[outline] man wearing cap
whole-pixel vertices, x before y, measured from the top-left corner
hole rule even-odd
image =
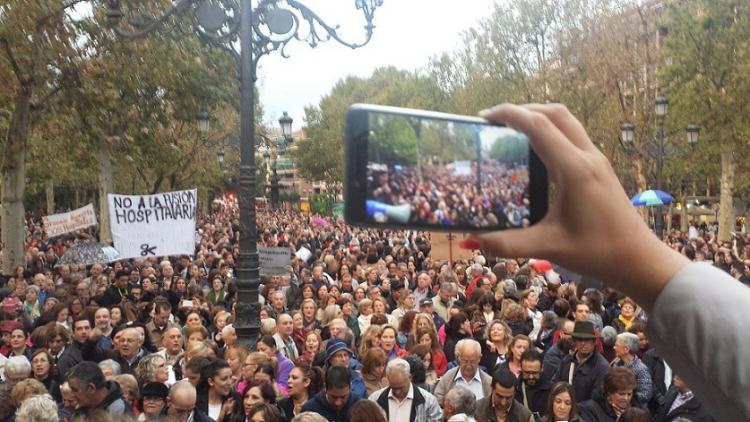
[[[431,315],[436,328],[439,329],[445,324],[445,320],[438,315],[434,310],[434,304],[432,299],[426,298],[420,302],[420,312],[426,314]]]
[[[594,390],[601,386],[609,366],[607,361],[596,349],[596,336],[593,323],[589,321],[576,321],[571,337],[573,338],[575,346],[575,353],[564,357],[561,362],[558,372],[555,378],[556,381],[564,381],[573,385],[577,402],[582,402],[591,399]]]
[[[356,359],[352,359],[353,353],[344,341],[339,339],[330,339],[327,345],[326,350],[325,366],[326,370],[332,367],[340,367],[345,368],[350,372],[351,384],[351,394],[359,398],[366,398],[366,388],[364,381],[359,372],[354,369],[359,363]]]

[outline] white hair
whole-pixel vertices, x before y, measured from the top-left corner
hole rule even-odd
[[[15,420],[19,422],[56,422],[59,420],[58,415],[58,409],[56,403],[49,394],[30,396],[24,400],[16,414]]]
[[[308,412],[303,412],[295,416],[290,422],[327,422],[327,420],[322,416],[318,414],[313,412],[307,411]]]
[[[7,376],[8,373],[30,375],[31,371],[31,365],[28,359],[24,356],[14,356],[9,358],[8,359],[4,368],[4,372]]]
[[[119,375],[122,373],[121,366],[118,362],[112,359],[106,359],[98,363],[99,368],[103,370],[108,367],[112,375]]]
[[[628,347],[630,354],[635,354],[638,352],[640,345],[639,343],[640,341],[639,337],[636,334],[628,332],[624,332],[617,335],[616,338],[618,340]]]
[[[388,376],[394,372],[399,372],[403,375],[408,377],[411,375],[411,371],[409,363],[405,360],[400,358],[396,358],[388,362],[386,369],[386,376]]]
[[[477,422],[474,418],[463,413],[459,414],[457,414],[448,419],[447,422]]]
[[[450,405],[453,410],[454,415],[463,414],[474,414],[476,407],[476,397],[472,391],[465,387],[460,385],[454,387],[446,393],[444,400],[444,407]]]
[[[223,328],[221,333],[222,337],[223,338],[227,338],[230,332],[235,330],[232,324],[228,324]]]
[[[458,341],[455,346],[455,355],[458,356],[461,354],[460,352],[462,348],[466,345],[470,345],[475,348],[477,356],[481,356],[481,347],[479,343],[475,340],[467,338],[468,339],[463,339]]]

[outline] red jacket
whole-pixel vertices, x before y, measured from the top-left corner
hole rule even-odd
[[[439,378],[444,374],[447,370],[448,363],[444,352],[439,348],[432,350],[432,363],[435,370]]]

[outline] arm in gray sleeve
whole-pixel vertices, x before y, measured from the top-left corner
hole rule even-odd
[[[724,272],[704,263],[692,263],[682,268],[664,288],[656,300],[647,331],[649,339],[677,375],[681,376],[715,419],[731,421],[750,420],[750,361],[746,358],[750,348],[750,337],[746,334],[748,315],[750,308],[750,289]]]

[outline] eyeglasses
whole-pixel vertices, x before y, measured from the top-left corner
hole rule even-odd
[[[164,401],[164,398],[156,396],[144,396],[143,399],[144,403],[146,401]]]

